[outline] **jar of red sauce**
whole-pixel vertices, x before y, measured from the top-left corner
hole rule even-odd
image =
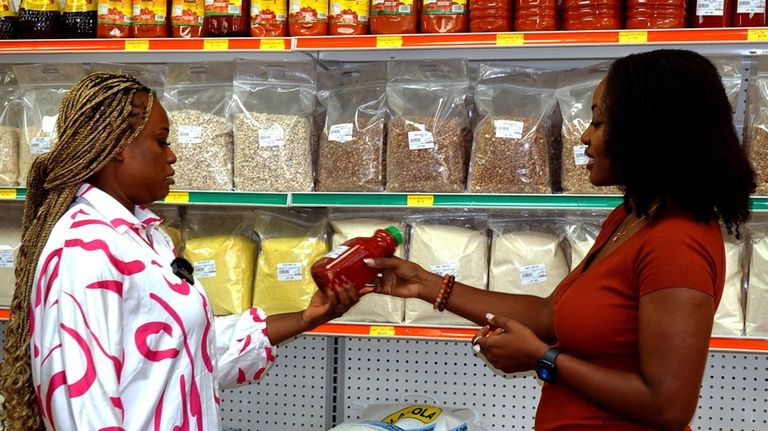
[[[250,34],[254,37],[284,37],[288,35],[287,12],[287,0],[251,0],[251,15],[250,13],[251,26]]]
[[[368,34],[369,26],[369,18],[370,4],[369,0],[330,0],[329,31],[329,35],[359,35]]]
[[[622,29],[622,5],[620,0],[564,0],[563,5],[563,29],[568,30],[597,30],[618,29]]]
[[[686,17],[686,9],[685,0],[629,0],[627,4],[627,12],[626,29],[650,29],[673,28],[681,28],[685,27]]]
[[[733,9],[732,0],[694,0],[692,22],[692,27],[699,28],[713,28],[730,27],[733,20]]]
[[[467,7],[466,0],[423,0],[420,15],[421,33],[456,33],[468,31]]]
[[[371,0],[371,6],[370,29],[370,34],[407,34],[418,33],[419,17],[419,0]]]
[[[511,0],[469,0],[469,32],[506,32],[512,30],[512,7]]]
[[[735,6],[735,10],[733,14],[733,19],[732,23],[733,27],[761,27],[766,26],[766,0],[737,0]]]
[[[132,15],[132,6],[130,2],[118,0],[98,0],[97,13],[97,38],[129,38],[133,36]]]
[[[205,7],[203,29],[204,35],[210,37],[235,37],[246,36],[250,35],[249,4],[248,0],[205,0]]]
[[[328,34],[328,0],[290,0],[289,7],[289,36],[322,36]]]
[[[198,38],[203,36],[204,8],[204,0],[173,0],[171,10],[171,27],[172,37],[177,38]]]
[[[515,7],[515,16],[514,31],[558,31],[557,0],[516,0]]]
[[[164,38],[169,36],[169,15],[166,0],[133,0],[133,16],[132,20],[134,28],[134,37],[141,38]]]

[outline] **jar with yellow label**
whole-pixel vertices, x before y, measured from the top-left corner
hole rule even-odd
[[[10,0],[0,0],[0,39],[15,39],[19,38],[17,17]]]
[[[19,9],[18,17],[20,37],[24,39],[58,39],[61,35],[61,15],[59,4],[56,0],[22,0]]]
[[[128,38],[133,37],[132,14],[132,5],[130,0],[97,0],[97,20],[97,38]]]
[[[172,10],[171,14],[172,32],[172,37],[177,38],[195,38],[202,37],[203,33],[204,10],[205,6],[204,0],[172,0]]]
[[[97,5],[96,0],[66,0],[65,7],[62,14],[63,36],[66,38],[96,38],[97,11]]]

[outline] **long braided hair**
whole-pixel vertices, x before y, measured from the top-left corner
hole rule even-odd
[[[9,431],[29,431],[44,430],[44,425],[35,396],[30,363],[30,332],[31,295],[37,264],[54,225],[63,215],[73,201],[81,183],[100,171],[116,154],[137,137],[145,125],[152,108],[153,96],[152,91],[130,75],[106,72],[96,72],[88,75],[75,85],[62,100],[56,125],[58,138],[51,151],[36,158],[30,169],[22,225],[22,239],[17,258],[15,291],[11,307],[11,318],[7,325],[4,349],[5,358],[0,367],[0,392],[4,396],[3,413]],[[145,91],[148,95],[147,107],[139,114],[134,108],[134,94]]]

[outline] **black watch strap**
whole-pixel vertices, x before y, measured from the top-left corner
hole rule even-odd
[[[558,349],[550,347],[539,360],[536,369],[537,376],[542,380],[548,383],[553,383],[556,381],[557,373],[555,365],[555,358],[562,352]]]
[[[553,367],[554,367],[554,362],[556,357],[561,353],[560,350],[553,347],[550,347],[544,354],[541,359],[543,361],[549,364]]]

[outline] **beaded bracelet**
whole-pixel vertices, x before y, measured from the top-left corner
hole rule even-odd
[[[455,282],[455,276],[449,274],[445,274],[442,279],[442,284],[432,308],[440,312],[444,311],[450,295],[454,286]]]

